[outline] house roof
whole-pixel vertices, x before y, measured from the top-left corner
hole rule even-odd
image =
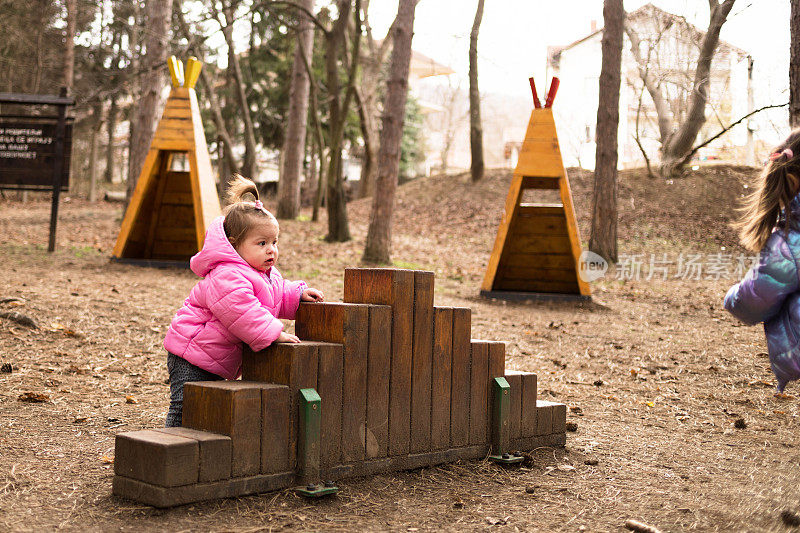
[[[626,15],[626,20],[639,20],[649,18],[661,18],[674,22],[678,22],[683,25],[699,39],[705,35],[705,31],[688,22],[685,17],[668,12],[657,7],[651,3],[647,3],[638,9],[631,12]],[[552,46],[548,47],[548,64],[558,55],[564,51],[575,47],[603,32],[602,27],[567,45],[561,46]],[[738,54],[740,58],[748,56],[748,52],[720,39],[719,44],[719,49]]]

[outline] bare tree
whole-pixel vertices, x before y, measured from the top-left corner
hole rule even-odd
[[[398,182],[401,141],[407,95],[409,68],[415,9],[418,0],[400,0],[395,21],[394,40],[387,82],[387,91],[380,137],[379,165],[377,185],[373,200],[369,227],[362,261],[373,263],[391,263],[391,229],[395,194]]]
[[[373,37],[368,17],[369,5],[369,0],[365,0],[364,5],[364,24],[366,32],[365,49],[362,55],[362,73],[356,87],[356,103],[360,121],[362,136],[364,143],[364,156],[362,162],[362,169],[359,192],[359,197],[363,198],[372,195],[378,171],[379,131],[378,119],[380,115],[379,106],[379,91],[382,79],[382,68],[391,45],[394,25],[390,27],[383,41],[377,42]]]
[[[790,101],[789,110],[790,124],[792,128],[800,126],[800,0],[792,0],[790,3],[791,7],[790,22],[790,54],[789,77]]]
[[[213,77],[207,66],[200,70],[200,80],[205,88],[205,96],[208,101],[223,153],[222,159],[227,162],[228,166],[238,172],[247,173],[241,170],[239,159],[233,151],[233,141],[222,113],[222,108],[214,88]],[[176,9],[176,15],[177,21],[183,33],[189,44],[188,48],[202,61],[204,61],[204,48],[198,37],[199,33],[191,29],[181,9]],[[224,173],[220,172],[223,184],[229,172]],[[223,166],[221,160],[220,169]]]
[[[257,146],[255,135],[255,130],[250,109],[245,92],[245,85],[238,55],[236,54],[233,34],[234,14],[239,0],[231,0],[224,4],[221,13],[216,9],[216,2],[211,3],[212,11],[219,22],[228,47],[228,70],[232,77],[235,87],[235,93],[244,126],[244,133],[245,153],[241,168],[241,172],[249,178],[256,179],[258,170],[256,158]]]
[[[129,176],[127,194],[128,201],[134,190],[155,130],[157,116],[161,102],[161,92],[166,81],[167,44],[169,37],[169,25],[172,8],[172,0],[148,0],[146,6],[146,23],[145,42],[146,52],[140,63],[143,71],[141,78],[141,92],[132,126],[130,146]]]
[[[359,63],[358,59],[361,39],[361,0],[355,0],[354,10],[351,0],[338,0],[337,7],[339,15],[332,28],[325,33],[325,67],[329,109],[330,147],[327,176],[327,191],[328,233],[325,240],[332,242],[344,242],[351,239],[347,214],[344,187],[342,151],[344,131],[348,111],[355,92],[355,81]],[[347,52],[346,39],[351,11],[354,16],[355,22],[349,61]],[[339,62],[343,59],[342,64],[347,66],[348,73],[344,88],[341,84]]]
[[[700,37],[699,50],[691,87],[688,93],[688,105],[684,116],[672,114],[666,95],[662,91],[662,87],[652,70],[648,70],[641,53],[641,39],[631,24],[625,24],[625,30],[631,42],[631,50],[636,61],[644,84],[653,101],[657,113],[661,147],[661,161],[658,173],[663,177],[668,177],[680,171],[686,160],[686,155],[690,152],[700,130],[706,121],[705,115],[711,76],[711,64],[718,46],[720,31],[736,0],[708,0],[710,13],[708,30]]]
[[[477,46],[478,34],[483,14],[484,0],[479,0],[470,36],[469,55],[469,89],[470,111],[470,137],[471,159],[471,176],[473,182],[482,179],[485,169],[483,149],[483,136],[480,112],[480,98],[478,84],[477,59]]]
[[[73,85],[75,58],[75,48],[74,39],[76,31],[77,5],[77,0],[66,0],[66,18],[65,41],[63,71],[63,83],[65,88],[72,89]]]
[[[297,35],[297,43],[293,61],[286,131],[282,153],[282,166],[278,186],[278,202],[276,214],[278,218],[297,218],[300,208],[300,176],[305,150],[306,128],[308,113],[310,82],[309,74],[306,69],[306,63],[310,62],[313,49],[314,30],[311,21],[301,15]],[[309,11],[313,8],[314,0],[302,0],[298,3]]]
[[[619,106],[621,75],[621,58],[622,54],[625,13],[622,0],[605,0],[603,12],[604,20],[604,29],[602,39],[602,64],[599,82],[599,95],[596,132],[596,157],[592,206],[592,225],[589,249],[594,252],[613,262],[617,262],[617,168],[618,154],[617,135],[619,123]]]

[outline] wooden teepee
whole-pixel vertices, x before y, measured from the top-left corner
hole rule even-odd
[[[508,299],[539,299],[590,298],[589,284],[579,276],[579,260],[581,252],[581,243],[568,180],[563,164],[551,106],[558,86],[558,79],[554,78],[544,106],[540,103],[531,77],[534,106],[507,198],[503,215],[481,289],[481,296]],[[523,203],[523,192],[530,189],[559,190],[560,203]]]
[[[156,130],[132,197],[124,217],[113,253],[113,259],[124,262],[152,264],[186,261],[201,249],[207,227],[221,212],[196,94],[194,88],[203,65],[193,57],[188,60],[185,73],[182,62],[172,56],[168,63],[171,76],[172,86],[163,114]],[[175,170],[177,159],[184,158],[190,170]]]

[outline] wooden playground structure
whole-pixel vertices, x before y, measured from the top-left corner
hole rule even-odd
[[[507,197],[504,211],[481,288],[481,296],[513,300],[550,299],[591,299],[589,284],[579,276],[580,268],[581,242],[568,179],[562,160],[552,109],[553,103],[559,83],[558,78],[554,78],[543,107],[540,102],[533,81],[530,77],[534,105]],[[525,203],[523,196],[526,190],[547,190],[558,191],[560,203]]]
[[[566,439],[566,405],[537,400],[537,375],[505,368],[505,343],[471,339],[471,309],[434,306],[434,274],[426,271],[349,268],[344,274],[344,303],[301,303],[295,323],[301,344],[276,343],[259,353],[244,347],[242,381],[195,382],[184,386],[183,427],[125,432],[116,436],[113,494],[158,507],[169,507],[197,501],[259,493],[299,485],[303,494],[314,496],[334,492],[336,479],[405,470],[461,460],[491,459],[504,464],[523,459],[515,454],[542,446],[564,446]]]
[[[185,72],[182,63],[173,56],[168,62],[172,83],[171,90],[122,223],[111,259],[121,262],[158,265],[176,263],[185,263],[202,248],[206,230],[211,221],[221,214],[220,205],[201,119],[199,106],[194,88],[203,64],[192,57],[188,60]],[[189,170],[174,168],[178,158],[185,158]]]

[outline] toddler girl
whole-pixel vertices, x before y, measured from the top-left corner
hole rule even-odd
[[[749,271],[742,281],[730,288],[724,300],[724,307],[735,316],[748,325],[764,322],[771,367],[777,379],[777,392],[782,394],[787,382],[800,378],[800,296],[798,280],[798,260],[800,256],[800,136],[800,129],[796,129],[772,153],[743,209],[743,216],[738,225],[742,244],[749,250],[760,253],[759,264]]]
[[[163,344],[168,353],[167,367],[169,372],[171,400],[166,420],[166,427],[180,426],[182,421],[183,389],[185,382],[236,379],[241,374],[242,342],[247,343],[254,351],[262,350],[274,342],[300,342],[296,336],[284,332],[280,318],[294,319],[300,301],[324,301],[323,292],[306,286],[302,281],[285,281],[275,267],[278,256],[278,222],[259,200],[256,186],[252,181],[237,175],[230,181],[227,198],[230,203],[224,210],[224,215],[215,219],[208,228],[202,250],[190,259],[191,271],[204,278],[197,283],[171,322]],[[245,195],[252,195],[255,201],[244,201]]]

